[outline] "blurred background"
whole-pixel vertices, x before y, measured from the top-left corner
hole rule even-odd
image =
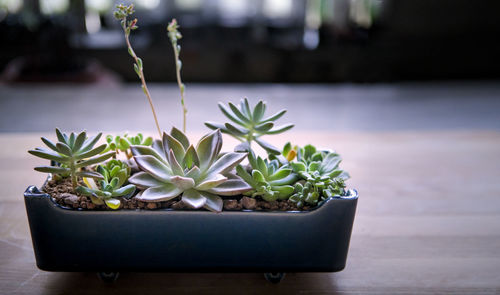
[[[181,41],[182,77],[187,86],[188,127],[203,131],[208,111],[212,120],[223,120],[215,104],[221,100],[238,100],[246,95],[253,101],[262,98],[272,101],[271,108],[287,108],[298,129],[343,130],[380,130],[468,128],[500,129],[500,122],[497,118],[500,70],[500,2],[492,0],[302,0],[135,0],[139,29],[132,32],[131,41],[136,52],[143,59],[145,75],[165,129],[171,124],[180,125],[179,94],[176,86],[173,52],[166,33],[166,25],[173,17],[178,19],[184,37]],[[65,126],[69,129],[111,130],[153,130],[150,110],[144,98],[126,48],[122,29],[111,13],[119,0],[0,0],[0,86],[0,132],[50,131],[56,126]],[[26,108],[36,110],[42,117],[19,121]],[[105,120],[110,108],[130,115],[113,118],[114,124]],[[303,114],[316,114],[313,120]]]
[[[134,47],[144,61],[146,76],[149,81],[174,82],[173,55],[166,33],[166,24],[172,18],[178,18],[184,37],[182,41],[183,79],[190,82],[385,82],[416,80],[495,79],[500,77],[500,2],[492,0],[479,1],[461,0],[219,0],[135,0],[136,16],[139,20],[139,30],[134,31],[131,38]],[[125,46],[121,28],[112,15],[115,4],[123,1],[103,0],[0,0],[0,71],[3,82],[42,82],[65,81],[90,83],[110,79],[125,81],[136,81]]]

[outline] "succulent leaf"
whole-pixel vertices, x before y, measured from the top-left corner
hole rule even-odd
[[[135,197],[141,201],[151,202],[155,202],[166,201],[176,197],[182,193],[182,190],[170,183],[164,183],[160,186],[150,187],[141,192],[143,193]]]
[[[70,169],[68,168],[53,166],[38,166],[33,169],[39,172],[57,174],[66,174],[70,172]]]
[[[280,150],[277,149],[277,148],[270,144],[260,139],[257,139],[256,137],[255,141],[265,150],[270,154],[272,154],[276,155],[280,154]]]
[[[207,199],[203,196],[196,190],[194,190],[190,189],[192,190],[187,190],[183,192],[182,198],[181,200],[185,203],[192,207],[197,209],[203,207],[205,204]]]
[[[101,179],[104,177],[100,174],[92,171],[78,171],[80,172],[76,172],[76,175],[80,177],[83,177],[97,179]]]
[[[105,204],[110,208],[115,210],[120,208],[120,200],[112,198],[110,199],[105,200]]]
[[[222,211],[223,206],[223,202],[221,198],[214,194],[205,191],[201,191],[199,192],[206,200],[204,206],[206,209],[217,213]]]
[[[172,171],[170,167],[166,164],[154,157],[149,155],[145,155],[143,156],[139,155],[134,157],[134,159],[138,165],[140,169],[144,171],[159,180],[163,180],[170,179],[172,175]]]
[[[200,166],[200,162],[196,151],[194,147],[195,146],[190,145],[187,149],[185,154],[184,157],[182,164],[189,169],[190,169],[194,166]]]
[[[95,148],[82,153],[77,154],[76,157],[78,159],[85,159],[97,155],[102,152],[106,149],[106,145],[104,144]],[[114,152],[113,153],[114,155]]]
[[[168,163],[165,158],[165,154],[163,150],[163,147],[161,147],[161,153],[159,153],[157,149],[148,146],[132,145],[131,148],[132,154],[135,156],[145,156],[147,155],[152,156],[161,162],[167,165],[168,165]]]
[[[190,144],[188,139],[186,135],[181,131],[175,127],[173,127],[171,131],[171,136],[181,143],[183,146],[186,151],[189,148]]]
[[[195,180],[191,178],[177,175],[176,176],[172,176],[170,180],[172,184],[173,184],[177,187],[183,191],[193,188],[195,185]]]
[[[246,153],[227,153],[221,157],[212,165],[208,171],[209,174],[225,174],[229,172],[234,169],[237,165],[245,159],[247,155]]]
[[[183,159],[185,154],[185,150],[182,144],[176,139],[170,135],[166,133],[163,133],[163,145],[166,152],[173,151],[174,155],[175,153],[175,158],[179,159]]]
[[[215,176],[209,179],[207,179],[202,182],[195,187],[198,190],[203,190],[203,191],[211,189],[220,185],[228,180],[229,179],[221,174],[216,174]]]
[[[239,195],[243,193],[247,192],[252,189],[247,183],[240,179],[228,179],[228,180],[224,182],[216,187],[209,189],[208,192],[219,195],[226,196],[230,196]]]
[[[196,148],[200,163],[200,169],[204,170],[212,164],[217,157],[220,151],[222,140],[222,138],[220,130],[216,130],[202,138],[197,145],[197,148]]]
[[[164,183],[160,181],[156,179],[156,178],[145,172],[139,172],[134,174],[127,180],[131,183],[136,185],[137,187],[142,189],[150,187],[160,186]]]

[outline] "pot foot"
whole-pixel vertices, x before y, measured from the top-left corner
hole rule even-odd
[[[115,282],[118,278],[119,276],[119,272],[98,272],[97,275],[100,280],[107,283],[111,283]]]
[[[264,276],[266,280],[274,284],[280,283],[283,279],[285,277],[285,273],[264,273]]]

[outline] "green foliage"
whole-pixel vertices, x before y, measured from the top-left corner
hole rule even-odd
[[[324,200],[330,197],[341,195],[344,193],[345,184],[343,179],[337,178],[339,179],[330,179],[329,183],[324,185],[324,186],[319,183],[321,182],[306,181],[303,186],[300,182],[295,184],[295,193],[288,199],[296,204],[300,208],[307,204],[312,205],[316,205],[320,200]]]
[[[227,106],[222,103],[218,104],[219,108],[226,117],[234,123],[223,124],[211,122],[205,122],[206,126],[212,129],[219,129],[224,133],[229,134],[243,142],[234,151],[249,151],[251,148],[251,142],[254,141],[258,144],[270,154],[280,154],[280,151],[275,147],[260,138],[261,136],[266,135],[279,134],[292,128],[294,124],[287,124],[276,127],[274,122],[285,114],[287,110],[282,110],[268,117],[263,117],[267,106],[261,99],[252,109],[246,98],[241,100],[239,107],[230,102]]]
[[[122,136],[118,135],[113,137],[112,135],[106,135],[107,146],[104,152],[111,151],[122,152],[126,155],[129,160],[132,156],[130,149],[130,145],[136,145],[151,146],[153,142],[153,137],[147,137],[145,139],[141,133],[139,133],[135,136],[129,136],[127,133]]]
[[[306,203],[310,205],[316,205],[318,202],[334,196],[343,194],[345,186],[344,181],[349,178],[348,173],[338,168],[341,161],[340,156],[334,152],[326,151],[318,151],[313,145],[308,145],[303,148],[300,148],[297,157],[297,162],[291,162],[290,165],[295,173],[296,173],[305,181],[303,185],[299,183],[295,185],[295,193],[290,197],[290,201],[295,202],[300,207]]]
[[[90,184],[89,187],[79,186],[76,191],[83,195],[90,196],[93,203],[98,205],[105,204],[112,209],[118,209],[120,205],[120,200],[115,197],[131,197],[135,191],[136,187],[132,183],[124,186],[130,175],[130,167],[119,160],[114,159],[109,161],[104,165],[99,165],[97,168],[97,172],[101,174],[104,178],[99,181],[99,187],[93,187]]]
[[[294,187],[290,185],[294,183],[298,180],[297,174],[293,173],[292,169],[284,166],[281,166],[277,159],[272,161],[264,160],[260,157],[256,158],[252,151],[248,156],[249,162],[252,170],[251,173],[247,172],[243,166],[238,165],[237,170],[237,175],[239,176],[253,188],[244,194],[253,197],[259,196],[266,201],[287,200],[294,191]]]
[[[64,177],[70,176],[72,181],[73,189],[77,188],[77,177],[102,178],[101,174],[90,171],[82,171],[82,168],[92,165],[100,163],[115,155],[113,151],[98,155],[106,149],[106,143],[93,148],[103,134],[101,132],[96,136],[88,138],[85,131],[78,134],[72,133],[68,136],[56,128],[56,133],[58,141],[56,144],[42,136],[42,141],[51,149],[39,148],[27,151],[31,154],[41,158],[57,162],[61,166],[43,166],[35,167],[36,171],[57,175]]]
[[[133,157],[142,171],[131,176],[129,182],[134,184],[142,191],[135,197],[142,201],[151,202],[165,201],[176,197],[182,194],[181,200],[193,208],[205,208],[219,213],[222,209],[223,203],[219,195],[226,196],[236,195],[249,191],[251,187],[231,172],[234,168],[238,164],[246,157],[246,153],[231,152],[218,157],[222,146],[222,137],[219,129],[202,137],[195,149],[183,132],[174,127],[170,134],[164,133],[161,142],[154,142],[153,147],[139,146],[131,146]]]
[[[179,31],[179,26],[175,18],[168,24],[167,28],[168,36],[172,45],[174,53],[175,62],[176,68],[176,77],[181,97],[181,103],[183,111],[183,132],[186,133],[186,119],[187,109],[185,105],[185,98],[184,94],[185,90],[185,85],[181,79],[181,75],[182,63],[180,59],[181,46],[177,42],[183,37]]]

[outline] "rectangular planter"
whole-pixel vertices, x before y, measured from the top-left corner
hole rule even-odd
[[[206,211],[178,211],[170,209],[150,210],[89,211],[63,208],[54,202],[48,194],[40,192],[35,186],[29,186],[24,195],[37,265],[40,269],[50,271],[91,271],[104,272],[133,271],[214,272],[331,272],[343,270],[345,265],[358,196],[356,190],[350,190],[348,196],[331,198],[312,211],[302,212],[227,211],[217,214]]]

